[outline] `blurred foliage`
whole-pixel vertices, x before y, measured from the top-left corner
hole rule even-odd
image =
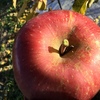
[[[15,33],[19,30],[23,23],[17,21],[16,15],[16,11],[12,4],[11,0],[4,0],[0,1],[0,100],[23,100],[22,94],[18,88],[14,79],[13,71],[12,66],[12,50],[14,39],[16,34]]]
[[[27,21],[33,17],[37,16],[38,15],[40,11],[46,10],[47,11],[52,10],[52,8],[47,8],[47,6],[55,1],[56,0],[50,0],[50,2],[47,2],[47,0],[0,0],[0,100],[23,100],[23,98],[22,94],[18,88],[15,81],[13,73],[12,60],[12,50],[15,37],[17,32]],[[97,24],[100,19],[100,16],[97,16],[99,17],[95,19],[95,21]],[[60,0],[58,0],[58,5],[59,3],[60,8],[62,8],[61,5]],[[72,7],[76,7],[76,4],[73,4],[75,5]],[[83,9],[82,6],[83,5],[79,6]],[[79,1],[83,2],[82,0],[78,0]],[[85,10],[82,11],[84,11],[85,14]],[[77,1],[74,3],[78,2]]]
[[[87,8],[91,7],[92,4],[98,2],[98,0],[75,0],[74,4],[73,5],[73,10],[78,12],[84,15],[85,15],[85,13],[87,9]]]

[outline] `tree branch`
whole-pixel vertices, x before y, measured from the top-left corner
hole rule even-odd
[[[61,10],[62,10],[62,6],[61,5],[60,0],[58,0],[58,4],[59,4]]]

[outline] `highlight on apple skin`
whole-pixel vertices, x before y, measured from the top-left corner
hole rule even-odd
[[[100,89],[100,77],[99,79],[100,73],[100,27],[95,24],[92,20],[87,17],[75,12],[66,10],[57,10],[53,11],[47,12],[46,13],[38,15],[37,17],[33,18],[26,23],[21,29],[18,33],[15,40],[13,51],[13,66],[15,79],[19,88],[23,94],[26,99],[27,100],[91,100]]]

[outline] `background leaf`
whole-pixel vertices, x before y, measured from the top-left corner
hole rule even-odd
[[[80,13],[84,15],[87,9],[87,4],[89,0],[75,0],[74,4],[73,5],[73,10]]]
[[[92,6],[92,4],[98,2],[98,0],[89,0],[88,4],[87,5],[88,8]]]
[[[25,10],[25,9],[27,6],[27,1],[25,0],[19,12],[18,13],[17,17],[20,18],[18,17],[22,17],[21,16]]]
[[[15,9],[16,7],[16,0],[13,0],[13,5]]]
[[[72,5],[73,10],[82,14],[85,15],[87,8],[91,7],[91,6],[94,2],[98,2],[98,0],[75,0],[73,6]]]
[[[26,21],[27,21],[33,17],[37,15],[39,14],[35,11],[38,9],[39,10],[45,10],[46,9],[47,1],[48,0],[37,0],[30,10],[30,11],[27,17],[26,16]]]
[[[46,9],[47,1],[48,0],[44,0],[40,1],[40,0],[38,2],[37,8],[40,10],[45,10]]]

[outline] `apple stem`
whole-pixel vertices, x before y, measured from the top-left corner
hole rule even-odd
[[[62,42],[61,47],[60,45],[59,52],[60,56],[63,56],[65,54],[66,50],[66,49],[69,45],[69,41],[66,39],[65,38]]]
[[[73,45],[69,45],[69,41],[66,39],[65,38],[62,42],[61,47],[60,45],[59,52],[60,56],[62,56],[69,52],[71,50],[73,49],[71,48],[75,47]]]

